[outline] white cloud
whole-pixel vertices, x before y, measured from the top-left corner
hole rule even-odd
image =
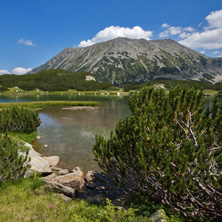
[[[181,40],[180,43],[188,47],[193,48],[213,49],[217,49],[222,48],[222,37],[221,39],[222,33],[222,28],[219,29],[205,30],[202,32],[196,32],[192,34],[185,39]]]
[[[110,26],[99,32],[91,39],[88,39],[86,42],[85,40],[80,42],[79,47],[86,47],[92,45],[96,43],[102,42],[113,39],[119,37],[125,37],[133,39],[139,39],[144,38],[142,39],[150,40],[151,37],[153,32],[151,31],[146,31],[141,28],[142,27],[136,26],[131,29],[131,28],[116,26]]]
[[[34,44],[33,43],[31,40],[28,40],[23,38],[17,41],[19,42],[16,43],[30,46],[37,46]]]
[[[168,28],[164,31],[159,34],[159,37],[162,38],[168,37],[170,36],[181,35],[178,37],[183,38],[184,38],[188,36],[189,34],[190,36],[189,32],[191,32],[195,31],[195,29],[191,27],[187,27],[183,28],[178,26],[177,27],[173,26],[168,26]],[[165,23],[161,26],[163,27],[163,26]],[[165,27],[167,27],[166,25]]]
[[[222,28],[222,10],[217,10],[219,11],[214,11],[212,12],[205,18],[209,24],[209,28]]]
[[[205,51],[204,50],[199,52],[202,54],[205,54]]]
[[[219,54],[221,52],[219,51],[215,51],[211,53],[214,55]]]
[[[6,74],[10,74],[11,73],[7,70],[0,70],[0,75]]]
[[[163,28],[167,28],[171,26],[166,23],[164,23],[160,26]]]
[[[31,68],[26,68],[28,69],[20,67],[17,67],[13,69],[13,73],[17,75],[22,75],[32,70]]]
[[[222,10],[218,11],[214,11],[212,12],[205,18],[207,22],[207,26],[203,27],[203,30],[198,32],[199,31],[192,32],[189,36],[178,42],[186,46],[194,49],[198,48],[205,49],[218,49],[222,48]]]

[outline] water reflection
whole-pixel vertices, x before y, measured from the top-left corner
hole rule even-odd
[[[33,145],[36,150],[46,156],[57,155],[61,157],[60,166],[71,168],[78,166],[85,171],[88,170],[99,170],[99,168],[94,160],[92,149],[95,139],[96,134],[102,135],[106,138],[108,138],[110,134],[110,130],[115,128],[116,124],[120,118],[124,119],[130,112],[128,105],[127,97],[104,96],[82,95],[81,96],[75,95],[41,95],[37,96],[20,96],[16,97],[0,96],[0,102],[36,101],[57,100],[89,101],[102,101],[98,110],[63,110],[60,108],[51,108],[43,110],[40,114],[41,124],[38,128],[38,134],[41,138],[34,141]],[[213,97],[206,97],[206,105],[211,106]],[[47,148],[43,147],[48,144]],[[219,98],[221,102],[222,98]]]
[[[64,110],[60,108],[52,108],[43,110],[40,114],[40,118],[42,123],[38,129],[38,135],[42,138],[33,142],[33,145],[36,150],[46,156],[55,155],[61,156],[60,166],[65,167],[72,168],[79,165],[84,171],[89,170],[99,170],[97,164],[94,160],[94,156],[92,152],[92,148],[95,141],[95,135],[97,134],[102,135],[107,138],[110,136],[110,130],[115,128],[116,123],[120,118],[124,118],[130,114],[127,98],[111,97],[113,98],[100,98],[101,103],[99,109],[91,110]],[[98,100],[98,97],[87,98],[85,97],[84,99]],[[48,144],[47,148],[43,147]]]

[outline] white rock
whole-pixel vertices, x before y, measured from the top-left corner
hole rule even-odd
[[[43,157],[47,162],[48,160],[49,165],[55,167],[58,165],[60,159],[59,156],[50,156],[48,157]]]
[[[25,177],[32,176],[34,173],[35,170],[35,173],[46,174],[48,174],[52,172],[52,171],[50,167],[48,162],[43,158],[42,158],[40,154],[38,153],[33,149],[31,144],[25,143],[25,146],[29,148],[29,152],[28,155],[31,159],[29,163],[31,166],[31,168],[25,173]],[[25,155],[24,153],[20,153],[21,155]]]

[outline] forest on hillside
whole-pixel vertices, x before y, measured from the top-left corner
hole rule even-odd
[[[87,72],[72,72],[59,69],[54,69],[52,70],[46,70],[38,72],[39,73],[21,75],[7,74],[0,76],[0,91],[5,91],[12,87],[18,87],[24,90],[32,90],[39,89],[43,91],[65,91],[70,89],[74,89],[78,91],[88,91],[103,90],[107,89],[113,85],[106,83],[102,83],[93,80],[89,81],[86,80],[86,76],[93,75]]]

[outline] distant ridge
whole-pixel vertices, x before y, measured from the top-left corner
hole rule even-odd
[[[175,80],[196,80],[214,83],[222,81],[222,58],[210,58],[180,44],[170,39],[162,40],[153,40],[120,38],[116,38],[105,42],[95,44],[91,46],[83,48],[76,48],[70,47],[65,49],[46,63],[32,70],[30,73],[34,73],[42,70],[57,69],[63,69],[76,72],[90,72],[94,75],[95,79],[101,82],[117,83],[134,82],[144,82],[152,80],[164,79]]]

